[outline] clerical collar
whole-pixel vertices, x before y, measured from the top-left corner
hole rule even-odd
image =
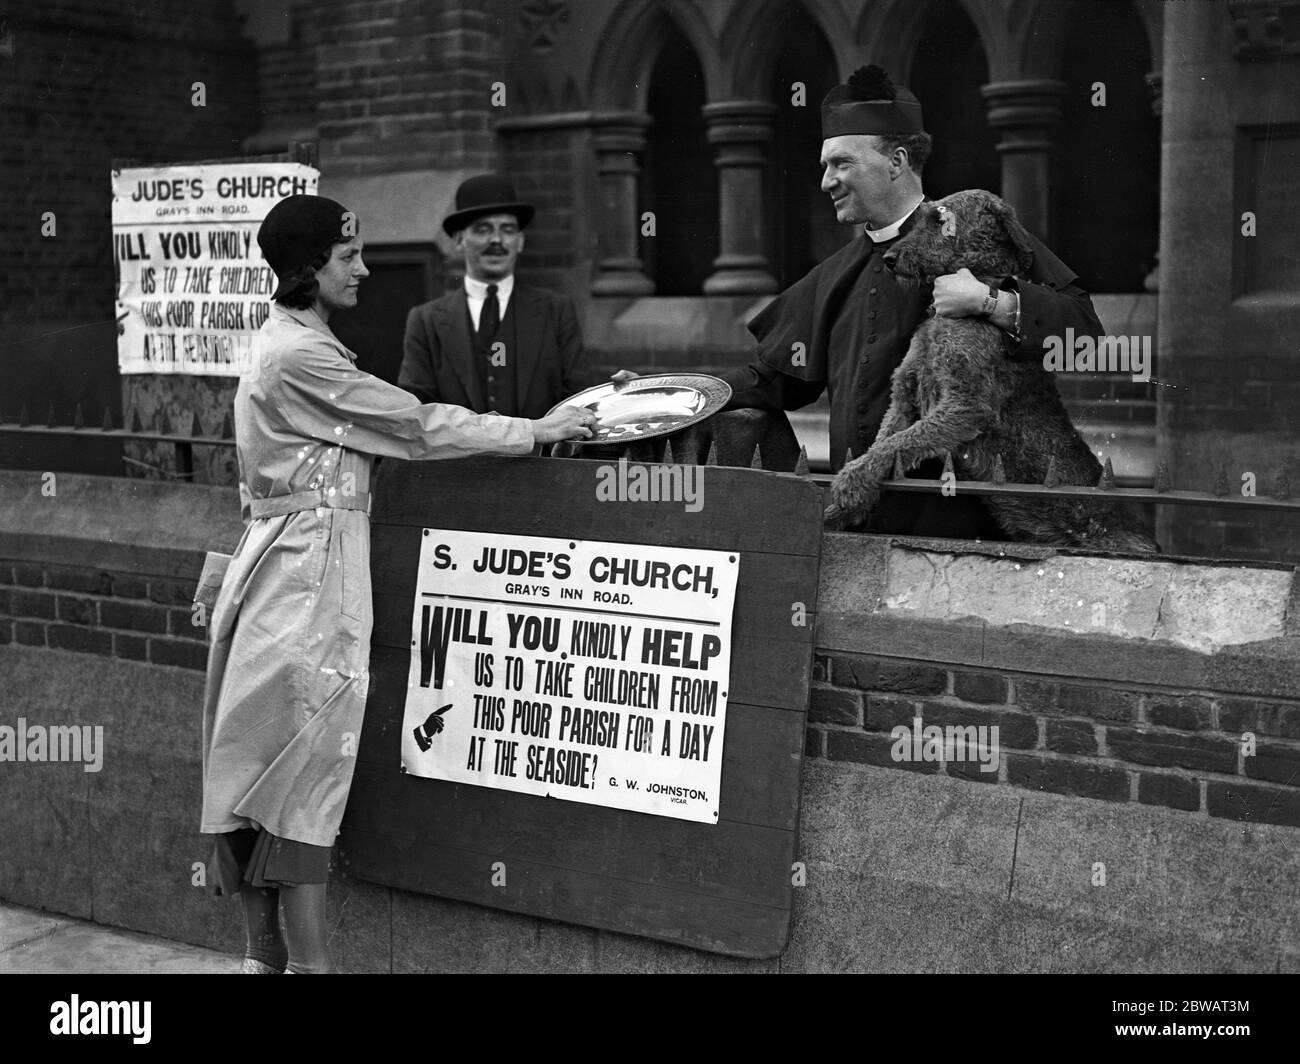
[[[472,300],[481,301],[486,299],[489,282],[480,281],[472,278],[467,274],[464,278],[464,285],[467,296]],[[494,283],[497,287],[497,297],[503,307],[509,300],[514,286],[514,274]]]
[[[922,195],[913,206],[902,216],[890,225],[878,230],[871,230],[864,227],[865,235],[875,243],[880,243],[895,239],[899,234],[902,227],[925,199]]]

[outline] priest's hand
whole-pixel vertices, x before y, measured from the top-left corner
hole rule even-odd
[[[982,312],[989,291],[988,286],[975,277],[967,268],[963,267],[956,273],[939,276],[935,279],[933,293],[933,304],[936,315],[953,318],[979,316]]]

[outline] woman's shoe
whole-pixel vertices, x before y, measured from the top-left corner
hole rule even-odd
[[[240,974],[281,974],[281,970],[254,958],[246,957],[243,960]]]

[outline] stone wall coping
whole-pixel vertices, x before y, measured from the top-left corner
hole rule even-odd
[[[243,532],[238,491],[234,486],[194,485],[163,481],[54,472],[52,482],[41,472],[0,470],[0,555],[10,559],[93,567],[140,574],[198,578],[206,551],[232,552]]]
[[[986,544],[830,533],[823,538],[816,644],[820,653],[856,653],[930,659],[940,663],[1123,683],[1290,697],[1300,685],[1300,594],[1292,566],[1201,559],[1106,557],[1020,544]]]

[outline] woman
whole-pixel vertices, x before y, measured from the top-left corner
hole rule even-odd
[[[216,835],[210,874],[214,894],[241,894],[247,925],[246,974],[330,972],[325,919],[325,890],[331,851],[350,787],[366,697],[372,616],[368,510],[372,455],[424,460],[487,453],[528,455],[536,444],[590,435],[590,415],[571,407],[538,421],[472,413],[460,407],[430,404],[355,368],[353,356],[327,327],[332,312],[356,305],[358,283],[367,276],[356,217],[331,199],[299,195],[273,206],[259,230],[258,242],[279,280],[270,316],[252,345],[250,371],[238,386],[234,404],[244,534],[231,560],[212,615],[203,730],[203,832]]]

